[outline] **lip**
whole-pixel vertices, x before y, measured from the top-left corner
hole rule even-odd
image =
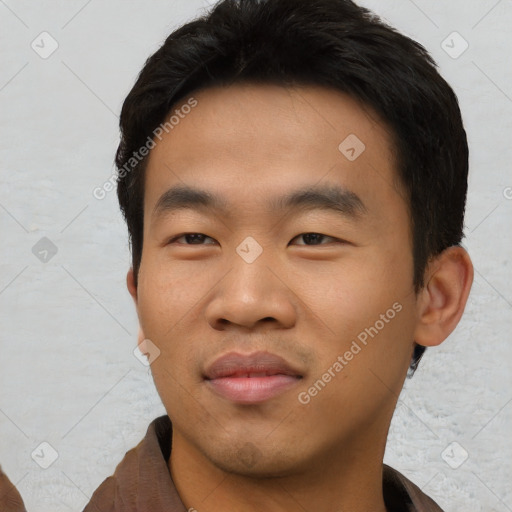
[[[232,352],[219,357],[207,369],[204,376],[206,384],[217,394],[233,402],[247,404],[264,402],[284,392],[294,386],[302,379],[302,374],[281,357],[269,352],[257,352],[250,354],[243,354]]]

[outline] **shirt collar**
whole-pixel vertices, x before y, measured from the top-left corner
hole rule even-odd
[[[157,512],[188,512],[178,494],[167,465],[172,446],[172,422],[166,414],[157,418],[150,423],[145,436],[136,447],[128,451],[116,468],[114,474],[106,479],[95,492],[83,512],[96,512],[96,510],[132,512],[148,511]],[[390,512],[443,512],[440,507],[414,484],[396,470],[384,464],[383,469],[383,489],[386,506]]]

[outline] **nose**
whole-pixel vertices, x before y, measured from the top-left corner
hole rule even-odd
[[[207,320],[211,327],[217,330],[228,330],[234,326],[241,327],[252,331],[273,323],[274,328],[292,328],[296,322],[297,298],[287,282],[286,277],[280,266],[262,255],[250,264],[236,254],[231,260],[232,264],[231,269],[219,283],[206,309]]]

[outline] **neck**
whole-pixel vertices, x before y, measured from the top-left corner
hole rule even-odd
[[[308,468],[302,472],[291,468],[287,475],[265,477],[243,474],[228,473],[216,466],[200,452],[179,432],[173,431],[172,451],[168,464],[177,491],[188,510],[196,509],[201,512],[224,512],[228,510],[279,512],[294,510],[314,510],[318,512],[331,512],[335,510],[386,512],[383,496],[382,483],[382,463],[385,445],[385,435],[377,447],[374,438],[372,443],[352,440],[340,449],[334,450],[315,461],[311,461]]]

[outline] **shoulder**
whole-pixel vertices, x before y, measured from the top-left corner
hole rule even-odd
[[[385,464],[383,466],[383,485],[384,497],[386,505],[390,510],[402,510],[405,512],[443,512],[437,503],[427,495],[416,485],[398,471]]]
[[[3,512],[27,512],[20,494],[14,484],[9,479],[0,466],[0,510]]]

